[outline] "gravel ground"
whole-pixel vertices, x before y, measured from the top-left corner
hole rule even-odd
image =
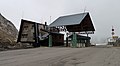
[[[97,46],[97,47],[81,48],[70,48],[62,47],[64,48],[57,47],[47,48],[49,47],[44,47],[28,49],[15,50],[9,51],[4,51],[0,52],[0,66],[120,66],[120,48],[116,47],[109,47],[109,48],[105,46]]]

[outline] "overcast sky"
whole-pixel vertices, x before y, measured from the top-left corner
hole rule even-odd
[[[4,16],[9,20],[13,22],[17,28],[18,30],[20,26],[20,22],[21,18],[22,18],[34,21],[41,23],[45,23],[43,22],[47,21],[49,25],[50,21],[50,15],[51,17],[51,21],[53,21],[59,17],[59,16],[63,15],[67,15],[79,13],[85,12],[84,11],[85,8],[87,13],[88,12],[89,12],[91,17],[96,30],[95,33],[95,34],[89,36],[92,36],[92,40],[94,40],[94,42],[99,42],[102,41],[103,43],[106,38],[111,36],[111,29],[113,25],[115,29],[115,34],[119,36],[120,36],[120,13],[119,15],[120,9],[120,0],[0,0],[0,13]]]

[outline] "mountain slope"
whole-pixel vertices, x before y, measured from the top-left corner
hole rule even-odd
[[[8,20],[3,16],[0,14],[0,43],[6,42],[9,43],[7,42],[11,43],[15,41],[17,37],[18,31],[14,25],[13,23]]]

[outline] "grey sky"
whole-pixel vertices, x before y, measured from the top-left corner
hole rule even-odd
[[[22,18],[43,23],[46,21],[50,23],[50,16],[52,16],[52,21],[53,21],[58,18],[58,17],[62,15],[73,14],[79,13],[83,12],[85,7],[87,12],[90,12],[90,14],[92,18],[94,25],[96,29],[95,34],[93,35],[91,35],[93,40],[95,40],[97,42],[102,41],[106,38],[111,36],[111,27],[114,26],[116,34],[117,35],[119,36],[120,34],[120,26],[119,28],[120,22],[120,14],[119,16],[120,8],[120,0],[1,0],[0,5],[0,11],[2,14],[4,16],[15,24],[15,25],[19,30],[20,20]]]

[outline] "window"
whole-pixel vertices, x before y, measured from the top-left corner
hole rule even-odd
[[[31,29],[34,29],[34,25],[32,25]]]
[[[35,40],[35,38],[32,39]]]
[[[28,36],[28,34],[22,34],[22,38],[27,38]]]
[[[26,30],[28,29],[28,26],[24,26],[23,29]]]

